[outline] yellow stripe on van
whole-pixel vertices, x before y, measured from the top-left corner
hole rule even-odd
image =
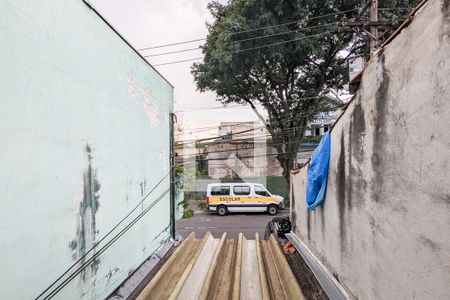
[[[252,196],[209,196],[209,203],[229,202],[250,203],[256,203],[254,202],[263,203],[276,203],[280,200],[274,197],[266,197],[260,196],[262,197]]]

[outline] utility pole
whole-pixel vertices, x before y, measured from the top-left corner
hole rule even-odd
[[[372,55],[379,45],[380,36],[379,29],[384,29],[385,33],[387,27],[394,25],[399,21],[395,20],[378,20],[378,0],[368,0],[361,8],[358,14],[355,18],[351,20],[347,20],[340,23],[340,29],[343,31],[359,32],[363,32],[367,33],[370,39],[370,51]],[[369,20],[360,20],[366,10],[370,7],[370,16]]]
[[[376,25],[370,25],[371,40],[370,41],[370,50],[372,56],[373,54],[376,49],[378,45],[378,26]],[[378,0],[371,0],[371,1],[370,22],[373,24],[377,22],[378,22]]]

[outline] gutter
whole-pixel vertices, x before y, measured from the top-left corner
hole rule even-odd
[[[329,298],[335,300],[345,300],[350,299],[349,295],[341,285],[334,277],[331,273],[311,251],[307,247],[292,231],[289,233],[285,234],[286,238],[293,244],[295,248],[300,254]]]

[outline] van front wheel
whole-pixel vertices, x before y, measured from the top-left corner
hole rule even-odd
[[[220,216],[223,216],[227,214],[227,210],[226,206],[222,205],[221,205],[217,207],[217,211]]]
[[[278,209],[276,205],[269,205],[267,209],[268,214],[271,215],[276,215],[278,211]]]

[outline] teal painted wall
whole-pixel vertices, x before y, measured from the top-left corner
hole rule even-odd
[[[0,277],[2,299],[32,299],[39,294],[121,220],[152,188],[169,170],[169,114],[173,109],[173,87],[124,42],[94,11],[81,0],[35,1],[18,0],[10,1],[0,0],[0,140],[0,193],[1,197],[0,256],[2,270]],[[119,284],[169,237],[169,196],[165,195],[161,201],[92,264],[58,293],[54,299],[102,299],[109,295]],[[169,176],[161,184],[148,198],[110,237],[118,232],[169,187]],[[96,246],[96,251],[106,243]]]

